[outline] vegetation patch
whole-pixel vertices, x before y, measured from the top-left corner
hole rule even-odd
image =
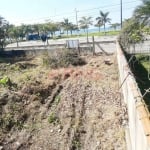
[[[0,85],[4,85],[5,86],[10,85],[11,81],[10,80],[7,76],[5,76],[1,79],[0,80]]]
[[[43,57],[43,65],[46,66],[51,66],[49,67],[54,68],[67,67],[71,65],[76,66],[85,65],[86,63],[84,59],[79,56],[75,50],[72,50],[65,49],[61,50],[57,50],[50,55],[48,55],[48,54]]]
[[[57,114],[51,113],[48,118],[48,121],[51,125],[51,123],[56,124],[58,121],[59,123],[59,120],[57,116],[55,115]]]
[[[106,145],[111,145],[114,149],[113,144],[117,143],[118,147],[125,147],[124,136],[120,135],[120,130],[121,124],[118,120],[125,120],[120,116],[126,116],[122,112],[120,105],[120,100],[119,96],[116,92],[118,83],[115,78],[117,77],[116,64],[108,65],[103,62],[107,58],[114,59],[112,55],[103,57],[101,56],[84,56],[87,63],[87,65],[74,67],[71,63],[67,69],[66,67],[53,69],[47,67],[43,67],[43,61],[40,56],[32,60],[24,61],[19,61],[12,64],[8,64],[4,63],[0,64],[0,76],[3,78],[6,74],[11,81],[17,84],[16,88],[7,87],[2,85],[0,93],[0,146],[4,149],[10,149],[14,150],[19,149],[56,149],[58,150],[63,148],[72,150],[79,149],[91,149],[97,145],[97,149],[111,149]],[[51,55],[57,58],[64,57],[58,54],[58,52],[53,51]],[[102,148],[100,143],[96,142],[102,139],[105,141]],[[67,57],[81,57],[76,54],[73,56],[69,53]],[[105,120],[105,124],[106,130],[104,129],[102,124]],[[110,135],[106,134],[102,135],[107,131],[111,132]],[[104,119],[110,117],[109,121]],[[121,114],[117,116],[114,114]],[[67,61],[71,59],[67,58]],[[104,140],[109,138],[110,140]],[[34,64],[36,65],[29,65]]]

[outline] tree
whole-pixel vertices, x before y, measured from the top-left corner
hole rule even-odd
[[[62,33],[63,25],[62,24],[64,23],[60,22],[56,22],[56,24],[57,28],[60,33],[61,36]]]
[[[32,26],[33,31],[37,33],[39,37],[40,33],[40,24],[35,24],[33,25]]]
[[[122,31],[121,29],[120,38],[120,42],[124,49],[129,49],[131,45],[132,47],[133,45],[134,50],[135,48],[135,44],[138,43],[139,43],[144,40],[143,32],[142,30],[143,26],[135,19],[133,17],[129,19],[128,18],[125,22],[124,20]]]
[[[8,30],[8,34],[10,38],[11,36],[11,38],[16,40],[17,46],[18,48],[19,45],[18,44],[20,35],[21,31],[20,33],[20,28],[17,26],[11,26]]]
[[[150,25],[150,0],[142,0],[143,4],[137,7],[134,12],[134,16],[137,20],[145,25]]]
[[[37,31],[36,30],[34,27],[34,25],[26,24],[28,25],[22,24],[23,25],[19,26],[19,28],[18,28],[20,32],[20,36],[21,35],[20,37],[23,37],[27,36],[32,33]]]
[[[105,36],[106,34],[106,29],[105,31],[106,23],[110,23],[111,19],[109,17],[108,19],[109,12],[103,13],[105,12],[100,11],[100,17],[104,27]]]
[[[68,18],[65,18],[63,22],[62,21],[62,25],[65,31],[66,29],[67,33],[67,37],[68,36],[68,32],[71,24],[71,22],[69,22]]]
[[[45,24],[45,29],[47,33],[47,35],[49,31],[50,33],[52,37],[52,39],[55,34],[55,32],[59,30],[57,24],[53,22],[49,22]]]
[[[142,4],[136,8],[134,12],[133,17],[132,17],[124,22],[123,24],[123,28],[120,34],[120,43],[125,50],[131,46],[135,49],[135,44],[138,43],[142,42],[144,39],[145,35],[150,33],[149,24],[150,26],[150,1],[148,0],[142,0],[143,2],[143,4]]]
[[[118,27],[120,27],[120,23],[113,23],[112,25],[111,23],[111,29],[112,27],[115,31],[117,28]]]
[[[27,31],[26,30],[26,25],[24,24],[20,25],[22,26],[18,26],[18,30],[20,33],[19,32],[19,36],[23,41],[23,39],[26,35]]]
[[[72,31],[78,30],[78,29],[77,25],[70,23],[69,28],[67,28],[71,31],[70,32],[72,36]]]
[[[6,40],[7,32],[9,25],[8,21],[7,21],[2,17],[0,15],[0,48],[2,48],[3,50]]]
[[[100,28],[103,24],[103,21],[101,17],[97,17],[96,20],[97,20],[97,24],[94,26],[99,27],[99,34],[100,32]]]
[[[85,29],[86,29],[87,37],[87,43],[88,41],[88,29],[91,24],[92,26],[92,21],[93,23],[92,18],[93,17],[82,17],[80,21],[79,19],[79,22],[80,26],[79,24],[80,28]]]

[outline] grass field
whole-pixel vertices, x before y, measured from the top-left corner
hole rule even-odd
[[[107,31],[105,35],[105,32],[98,32],[88,33],[89,38],[91,36],[108,36],[119,35],[120,31]],[[70,35],[70,33],[67,37],[67,35],[63,35],[60,37],[54,37],[54,39],[62,38],[60,39],[64,38],[68,38],[79,37],[84,37],[88,35],[85,33],[84,34],[74,35]]]

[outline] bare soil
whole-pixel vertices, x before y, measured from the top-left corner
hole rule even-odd
[[[127,114],[126,107],[121,100],[121,96],[118,90],[119,88],[118,71],[115,55],[109,56],[86,56],[87,65],[75,67],[71,66],[67,68],[53,69],[42,67],[41,58],[35,58],[31,60],[26,60],[13,63],[15,64],[5,63],[0,63],[0,77],[7,75],[12,83],[8,86],[0,85],[0,149],[7,150],[126,150],[125,135],[125,131],[124,127],[127,121]],[[110,63],[105,63],[107,59]]]

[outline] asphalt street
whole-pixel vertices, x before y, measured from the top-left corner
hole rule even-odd
[[[95,36],[94,38],[95,42],[102,42],[100,43],[100,47],[96,44],[95,45],[95,51],[97,52],[101,52],[101,49],[99,48],[101,47],[104,51],[111,53],[112,53],[116,50],[116,46],[114,42],[116,41],[117,37],[118,36],[99,36],[101,37]],[[87,38],[85,37],[77,37],[75,38],[69,38],[53,40],[48,40],[49,46],[50,47],[52,45],[63,44],[65,45],[67,40],[79,40],[79,42],[80,44],[85,43],[87,42]],[[47,44],[47,42],[43,42],[40,40],[36,41],[29,41],[19,42],[19,48],[31,46],[35,47],[42,46],[46,46]],[[14,50],[17,46],[17,43],[14,43],[7,45],[6,48],[7,49],[13,48]],[[89,37],[89,42],[92,42],[92,37]],[[84,46],[89,46],[88,44],[84,44]]]

